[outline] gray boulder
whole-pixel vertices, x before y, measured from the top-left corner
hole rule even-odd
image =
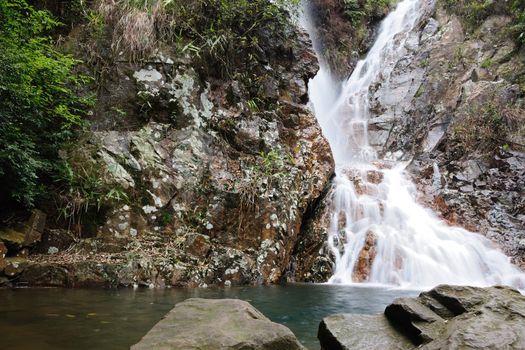
[[[287,327],[272,322],[256,309],[248,303],[240,300],[227,299],[217,300],[192,298],[178,304],[169,313],[146,334],[140,342],[130,348],[134,350],[165,349],[190,350],[224,350],[228,349],[257,350],[301,350],[305,349]]]
[[[385,309],[384,315],[373,316],[351,315],[338,315],[325,318],[320,326],[318,336],[324,350],[354,349],[379,349],[383,350],[406,349],[440,350],[471,349],[525,349],[525,297],[516,290],[506,287],[479,288],[450,286],[442,285],[422,294],[417,298],[403,298],[397,299]]]
[[[343,314],[325,317],[319,327],[318,337],[320,341],[323,350],[377,349],[388,350],[409,350],[416,347],[404,336],[395,331],[386,318],[382,315],[364,315]]]

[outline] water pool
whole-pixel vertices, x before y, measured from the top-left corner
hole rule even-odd
[[[368,314],[381,313],[394,298],[402,296],[415,296],[419,292],[393,289],[328,285],[294,284],[285,286],[190,289],[169,289],[161,290],[139,289],[104,290],[66,289],[26,289],[0,290],[0,349],[112,349],[127,349],[134,344],[177,303],[191,297],[212,298],[236,298],[248,301],[274,321],[288,326],[306,347],[313,350],[320,349],[316,338],[318,325],[322,318],[328,315],[338,313],[349,313]]]

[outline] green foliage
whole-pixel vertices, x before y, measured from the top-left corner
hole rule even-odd
[[[358,0],[343,0],[344,6],[344,13],[347,19],[354,24],[355,24],[361,21],[361,19],[365,16],[365,12],[364,10],[359,4]]]
[[[494,63],[494,61],[490,58],[486,58],[481,62],[480,67],[486,69],[490,68]]]
[[[489,152],[506,143],[507,134],[509,133],[509,125],[515,118],[515,111],[508,107],[502,106],[495,102],[490,101],[480,106],[473,106],[465,113],[464,117],[453,124],[453,137],[463,149],[465,153],[480,152]]]
[[[245,176],[241,181],[236,184],[236,191],[241,195],[241,206],[248,208],[254,208],[257,204],[258,198],[270,198],[277,183],[285,176],[285,172],[293,162],[293,158],[290,154],[286,155],[281,149],[273,149],[266,152],[261,152],[257,158],[255,163],[245,169]]]
[[[281,176],[284,168],[286,164],[286,160],[283,154],[280,150],[273,149],[267,152],[261,152],[260,154],[261,158],[261,162],[259,168],[260,172],[267,176]]]
[[[332,0],[328,1],[312,0],[313,8],[316,12],[314,18],[316,30],[320,40],[323,58],[329,65],[333,73],[342,79],[349,74],[352,69],[355,58],[365,53],[369,48],[375,26],[391,10],[398,0]],[[341,35],[344,31],[345,35]]]
[[[461,18],[466,26],[467,31],[471,32],[479,26],[484,19],[494,12],[496,4],[494,0],[445,0],[445,7],[451,11],[458,14]]]
[[[512,30],[515,36],[520,44],[525,44],[525,0],[515,0],[512,2],[511,9],[512,13],[515,18],[515,23]]]
[[[445,0],[445,7],[450,11],[457,14],[462,20],[467,31],[471,33],[475,31],[488,16],[496,14],[503,14],[513,16],[513,22],[510,29],[511,34],[516,38],[517,42],[521,44],[525,43],[525,0],[509,0],[505,1],[489,0]]]
[[[383,17],[391,6],[395,1],[391,0],[343,0],[344,13],[347,19],[354,24],[358,24],[367,18],[375,19]]]
[[[88,103],[88,99],[77,97],[75,88],[86,82],[86,78],[73,73],[73,69],[78,62],[71,57],[57,51],[48,35],[58,24],[47,12],[34,10],[23,0],[0,0],[0,197],[7,202],[12,199],[26,207],[32,207],[44,191],[44,183],[58,170],[55,163],[60,146],[72,136],[74,128],[82,125],[82,117]]]
[[[133,59],[139,59],[149,56],[157,41],[176,44],[181,53],[190,53],[202,58],[206,65],[217,70],[209,73],[221,76],[231,76],[240,63],[247,64],[260,58],[262,40],[285,40],[287,35],[286,29],[289,22],[287,7],[299,4],[299,0],[281,0],[277,1],[261,0],[208,0],[127,0],[118,2],[102,1],[99,10],[109,25],[114,28],[113,47],[116,53],[125,52]],[[271,37],[270,33],[277,36]]]
[[[59,163],[58,171],[55,175],[57,190],[57,206],[59,217],[66,220],[70,224],[82,224],[85,216],[104,217],[96,214],[121,202],[126,203],[130,201],[127,193],[120,185],[108,183],[108,169],[103,168],[94,159],[97,149],[92,146],[85,145],[80,149],[75,149],[75,145],[69,145],[70,150],[67,156],[67,161],[63,161]]]

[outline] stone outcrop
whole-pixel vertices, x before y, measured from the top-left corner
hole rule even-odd
[[[320,326],[318,336],[324,349],[423,349],[427,350],[480,349],[525,349],[525,334],[523,326],[525,322],[525,297],[516,290],[506,287],[477,288],[473,287],[459,287],[442,285],[422,294],[417,298],[403,298],[397,299],[385,309],[384,316],[338,315],[325,318]]]
[[[141,63],[118,61],[107,67],[111,72],[99,88],[98,100],[92,114],[92,132],[73,149],[64,151],[63,158],[79,163],[79,169],[92,169],[108,191],[100,194],[102,204],[69,220],[52,226],[42,243],[29,258],[27,267],[18,282],[33,285],[99,286],[195,286],[277,283],[289,273],[298,244],[303,222],[328,185],[334,166],[329,146],[308,106],[307,82],[317,73],[318,65],[309,40],[304,32],[290,24],[285,38],[260,40],[260,54],[248,71],[222,78],[204,74],[201,58],[191,52],[173,52],[160,44],[153,56]],[[69,46],[75,47],[81,40],[81,28],[71,34]],[[275,37],[271,32],[257,35]]]
[[[301,350],[305,349],[289,329],[282,325],[272,322],[247,302],[229,299],[221,300],[197,299],[189,299],[178,304],[156,325],[138,343],[130,348],[134,350],[149,349],[205,350],[203,349],[224,350],[242,349],[249,350]]]
[[[10,280],[20,275],[28,264],[27,260],[30,250],[34,249],[35,245],[41,241],[46,223],[46,214],[39,210],[33,210],[27,219],[22,219],[12,223],[7,227],[0,230],[0,285],[6,283]]]

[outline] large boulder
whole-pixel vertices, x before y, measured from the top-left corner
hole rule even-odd
[[[324,350],[374,349],[391,350],[409,350],[415,347],[406,337],[398,333],[394,329],[383,315],[363,315],[343,314],[341,315],[334,315],[324,318],[319,327],[318,337]]]
[[[462,287],[442,285],[415,298],[403,298],[397,299],[385,309],[384,315],[373,316],[351,315],[336,315],[325,318],[320,326],[318,335],[323,349],[382,349],[411,349],[415,348],[427,350],[482,349],[525,349],[525,297],[516,290],[506,287],[477,288],[473,287]]]
[[[285,350],[304,349],[290,330],[285,326],[272,322],[247,302],[231,299],[217,300],[192,298],[180,303],[172,310],[144,336],[142,340],[130,348],[134,350],[151,349],[204,350],[249,349],[266,350]]]

